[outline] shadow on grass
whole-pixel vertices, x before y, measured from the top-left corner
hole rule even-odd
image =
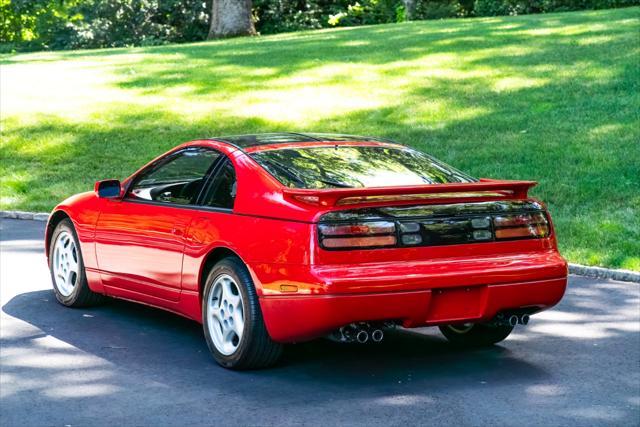
[[[472,70],[480,66],[487,66],[504,74],[514,70],[529,78],[541,77],[558,78],[553,65],[567,66],[573,61],[592,62],[597,65],[609,67],[616,64],[618,58],[631,56],[634,52],[610,50],[604,55],[594,57],[592,50],[597,45],[611,45],[630,38],[637,22],[623,14],[603,25],[599,15],[579,15],[529,16],[510,19],[475,20],[471,22],[454,21],[415,23],[346,29],[280,37],[249,40],[234,40],[226,43],[202,44],[144,49],[138,52],[149,54],[143,62],[148,71],[135,67],[135,76],[128,75],[132,65],[128,62],[114,71],[123,75],[120,87],[128,89],[139,89],[149,93],[175,86],[188,85],[194,95],[207,95],[228,87],[235,91],[260,87],[294,75],[303,75],[315,68],[335,64],[378,66],[391,77],[400,73],[406,74],[410,68],[428,63],[427,55],[455,55],[461,58],[458,70]],[[338,83],[348,79],[358,80],[359,76],[347,73],[332,74],[319,81],[315,75],[313,83]],[[427,63],[417,64],[411,62],[425,57]],[[467,54],[480,59],[466,60]]]
[[[49,210],[55,202],[71,194],[88,189],[98,179],[124,177],[155,156],[183,141],[226,134],[283,131],[344,132],[388,137],[415,146],[477,176],[539,180],[540,186],[532,193],[549,203],[563,251],[576,262],[640,269],[640,226],[637,221],[640,181],[636,166],[640,163],[638,106],[637,29],[638,8],[614,11],[377,26],[188,45],[56,54],[57,59],[109,57],[110,62],[96,63],[117,77],[113,85],[122,92],[135,94],[137,103],[114,103],[99,109],[89,120],[77,121],[53,115],[40,115],[24,123],[15,117],[6,118],[3,131],[3,204],[20,209]],[[174,99],[185,111],[171,107]]]

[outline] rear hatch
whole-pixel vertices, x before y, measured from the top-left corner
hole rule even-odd
[[[530,181],[478,180],[428,155],[400,145],[369,142],[309,143],[290,147],[268,148],[250,153],[251,157],[280,182],[283,200],[288,206],[299,205],[290,212],[304,212],[313,223],[313,264],[349,264],[407,261],[411,260],[430,261],[437,259],[473,257],[521,252],[538,252],[555,249],[551,223],[545,209],[540,203],[528,197],[528,190],[536,183]]]
[[[374,262],[418,260],[432,260],[437,258],[468,257],[550,250],[555,248],[550,220],[543,204],[527,197],[527,190],[536,183],[525,181],[481,181],[476,183],[431,185],[407,187],[319,190],[285,189],[286,197],[325,207],[325,211],[318,216],[314,239],[317,243],[315,263]]]

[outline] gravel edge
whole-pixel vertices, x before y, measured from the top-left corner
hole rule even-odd
[[[640,272],[636,272],[628,270],[603,268],[570,263],[569,266],[569,273],[576,275],[595,278],[610,279],[620,281],[640,283]],[[39,213],[19,211],[0,211],[0,218],[42,221],[48,221],[49,213]]]

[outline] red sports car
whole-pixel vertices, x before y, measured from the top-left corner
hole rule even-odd
[[[285,133],[225,137],[187,142],[150,162],[124,181],[110,180],[96,182],[94,191],[73,196],[54,208],[46,229],[46,248],[56,297],[64,306],[77,307],[99,303],[106,296],[135,301],[168,310],[202,323],[206,340],[216,362],[230,369],[262,368],[277,362],[284,344],[326,336],[342,342],[380,342],[387,328],[436,326],[455,344],[490,345],[505,339],[517,324],[527,324],[530,315],[555,305],[564,296],[567,280],[567,264],[558,251],[551,220],[544,205],[526,194],[535,182],[475,179],[421,152],[387,140],[343,135]]]

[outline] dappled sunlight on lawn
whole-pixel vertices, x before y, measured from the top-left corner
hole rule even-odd
[[[329,30],[171,46],[6,56],[2,57],[1,101],[5,161],[0,167],[2,176],[0,205],[4,208],[49,210],[55,202],[75,192],[90,189],[95,179],[124,177],[161,152],[183,141],[217,135],[277,131],[306,131],[342,132],[388,137],[426,151],[478,177],[535,179],[541,183],[532,193],[547,202],[556,221],[561,248],[571,261],[636,269],[640,269],[640,227],[635,219],[640,205],[638,167],[640,160],[638,116],[637,31],[639,8],[621,10],[470,20],[434,21]]]

